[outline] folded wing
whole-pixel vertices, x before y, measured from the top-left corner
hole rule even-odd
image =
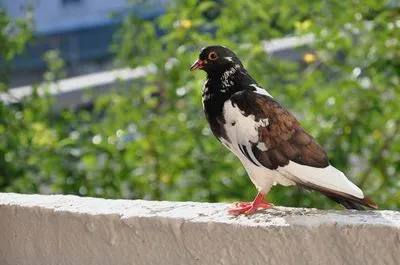
[[[328,196],[348,208],[361,208],[359,204],[376,209],[376,204],[364,196],[363,192],[340,171],[330,165],[326,153],[316,140],[303,129],[295,117],[271,97],[250,91],[241,91],[234,94],[224,106],[224,114],[227,122],[235,125],[228,128],[227,135],[231,138],[235,138],[233,142],[238,145],[239,150],[255,165],[278,171],[285,177],[293,181],[298,185],[308,189],[317,190]]]

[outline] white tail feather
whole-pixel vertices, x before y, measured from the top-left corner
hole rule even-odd
[[[334,167],[330,165],[324,168],[318,168],[302,165],[291,161],[288,165],[279,169],[279,171],[283,171],[283,173],[294,181],[297,179],[305,183],[311,183],[318,186],[329,189],[345,193],[356,197],[362,199],[364,198],[364,195],[360,188],[359,188],[353,183],[340,171]]]

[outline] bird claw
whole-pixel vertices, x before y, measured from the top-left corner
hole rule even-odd
[[[272,208],[274,205],[272,203],[266,202],[236,202],[235,204],[234,202],[234,207],[228,210],[228,214],[236,215],[245,214],[243,215],[248,215],[252,214],[258,210],[261,209],[265,209]]]

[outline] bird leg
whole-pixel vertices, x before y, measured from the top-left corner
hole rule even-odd
[[[238,215],[242,214],[247,215],[253,214],[255,212],[259,209],[265,209],[272,208],[274,205],[272,203],[265,201],[265,196],[266,195],[259,192],[255,198],[254,201],[250,202],[238,202],[234,203],[234,207],[228,210],[228,213],[234,215]]]

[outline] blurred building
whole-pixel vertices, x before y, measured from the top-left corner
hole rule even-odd
[[[13,64],[13,72],[11,82],[11,87],[34,83],[40,81],[46,65],[42,57],[47,50],[58,49],[62,57],[66,61],[68,75],[71,76],[103,70],[109,68],[111,57],[110,46],[114,34],[123,17],[130,12],[134,11],[142,18],[151,19],[163,13],[166,0],[135,1],[131,3],[126,0],[5,0],[2,4],[12,18],[23,17],[27,6],[33,7],[36,41],[28,45],[25,54],[16,58]]]

